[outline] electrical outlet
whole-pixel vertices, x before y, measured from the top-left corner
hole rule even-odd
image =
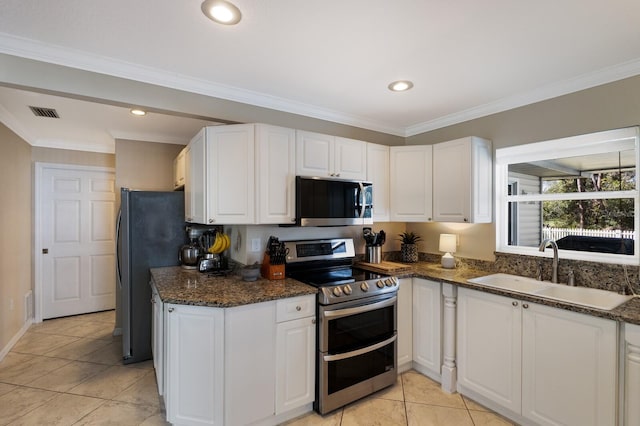
[[[260,238],[253,238],[251,241],[251,250],[254,252],[259,252],[261,249],[261,242]]]

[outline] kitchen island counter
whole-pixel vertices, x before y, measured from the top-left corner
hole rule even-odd
[[[288,278],[281,280],[268,280],[261,278],[252,282],[243,281],[240,277],[234,275],[224,276],[210,276],[206,273],[201,273],[196,270],[188,270],[178,266],[151,268],[151,279],[163,303],[226,308],[239,306],[317,293],[317,289],[293,279]]]

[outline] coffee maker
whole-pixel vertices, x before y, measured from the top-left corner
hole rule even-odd
[[[179,258],[182,268],[187,269],[198,269],[198,262],[204,254],[205,250],[200,243],[200,238],[203,232],[194,226],[187,226],[186,229],[190,242],[182,246],[179,251]]]

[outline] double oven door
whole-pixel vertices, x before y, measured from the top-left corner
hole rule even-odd
[[[314,408],[321,414],[325,414],[349,403],[395,383],[397,374],[397,297],[395,293],[326,306],[319,306],[318,345],[318,365],[317,396]]]

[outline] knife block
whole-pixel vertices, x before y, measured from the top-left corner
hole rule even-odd
[[[283,280],[285,277],[285,264],[272,265],[270,262],[270,257],[268,253],[265,253],[264,256],[261,268],[261,274],[263,278],[270,280]]]

